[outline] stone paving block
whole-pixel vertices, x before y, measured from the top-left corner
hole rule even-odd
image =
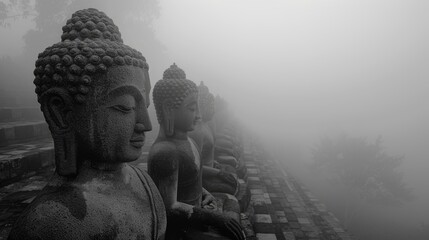
[[[285,240],[296,240],[295,236],[294,236],[293,232],[287,231],[285,232],[283,232],[283,237],[284,235]]]
[[[251,194],[262,194],[265,192],[261,189],[252,189],[250,190]]]
[[[279,222],[282,223],[288,223],[288,221],[286,217],[284,216],[279,216],[277,217]]]
[[[304,232],[298,229],[292,229],[292,231],[295,237],[298,238],[304,238],[305,236]]]
[[[260,204],[256,204],[254,201],[253,206],[254,212],[258,214],[268,214],[268,209],[265,203]]]
[[[259,173],[259,170],[255,168],[248,168],[247,170],[248,174],[255,174],[255,175]]]
[[[275,215],[278,216],[285,216],[285,212],[283,211],[275,211]]]
[[[256,233],[275,233],[276,231],[275,225],[274,224],[266,223],[258,223],[254,222],[253,225],[254,229]]]
[[[257,233],[256,235],[259,240],[277,240],[277,238],[275,234],[258,233]]]
[[[260,223],[272,223],[272,220],[270,215],[268,214],[256,214],[254,215],[255,221],[255,222]]]
[[[260,180],[260,178],[259,177],[249,176],[248,179],[248,181],[254,181],[259,182]]]
[[[287,213],[286,214],[286,218],[291,222],[298,222],[298,217],[297,219],[296,214],[292,213],[293,214]]]

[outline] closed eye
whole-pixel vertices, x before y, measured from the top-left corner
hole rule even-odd
[[[125,113],[129,113],[135,109],[134,107],[130,107],[122,105],[115,105],[110,108],[112,108],[118,111]]]

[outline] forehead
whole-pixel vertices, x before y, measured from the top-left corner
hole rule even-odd
[[[109,69],[108,70],[105,76],[106,85],[106,90],[111,90],[116,88],[120,86],[129,85],[135,86],[142,92],[149,92],[148,85],[150,88],[150,81],[148,78],[147,74],[145,74],[145,70],[141,68],[136,67],[132,66],[116,66]]]
[[[187,95],[183,102],[184,105],[195,103],[197,103],[198,97],[198,93],[196,92],[192,92],[194,93],[189,93],[191,94]]]
[[[105,102],[106,98],[110,98],[114,96],[129,94],[134,96],[138,98],[143,98],[148,106],[150,102],[149,98],[150,86],[150,80],[147,71],[141,68],[136,67],[132,66],[116,66],[108,69],[106,73],[96,79],[95,86],[93,93],[94,99],[100,104]]]

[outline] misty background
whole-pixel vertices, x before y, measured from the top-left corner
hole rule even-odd
[[[37,106],[32,74],[37,54],[60,40],[61,28],[74,11],[85,8],[94,7],[106,13],[120,29],[124,43],[142,52],[149,64],[152,87],[164,71],[174,62],[186,72],[188,78],[198,84],[202,81],[216,94],[227,100],[234,115],[251,131],[259,137],[269,153],[285,166],[286,171],[308,187],[346,226],[349,231],[361,239],[429,239],[429,152],[429,80],[429,2],[417,0],[357,0],[353,1],[333,0],[160,0],[130,1],[98,0],[0,0],[0,107]],[[410,188],[413,196],[397,204],[373,203],[357,199],[353,203],[355,215],[344,215],[346,199],[350,198],[349,187],[331,181],[332,173],[325,174],[313,168],[319,156],[314,151],[325,137],[339,143],[344,136],[348,139],[358,139],[372,145],[381,139],[380,148],[386,155],[401,159],[393,171],[403,176],[400,182]],[[156,118],[151,105],[152,121],[156,126]],[[156,129],[149,134],[156,137]]]

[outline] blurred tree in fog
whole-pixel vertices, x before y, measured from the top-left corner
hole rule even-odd
[[[7,61],[8,64],[12,62],[17,66],[12,69],[20,69],[14,78],[7,78],[4,72],[0,72],[0,77],[2,80],[2,85],[9,90],[14,90],[18,89],[23,92],[19,96],[30,96],[34,98],[34,87],[32,81],[33,77],[32,73],[37,55],[47,47],[61,40],[61,28],[65,23],[67,19],[71,17],[72,13],[78,10],[88,8],[96,8],[106,13],[119,27],[122,34],[134,35],[134,39],[125,39],[127,44],[134,40],[131,46],[139,50],[144,50],[143,54],[149,61],[150,66],[158,66],[163,67],[159,62],[162,58],[163,48],[162,44],[156,39],[154,31],[152,28],[152,20],[159,16],[160,8],[157,0],[129,0],[125,1],[109,0],[37,0],[33,1],[29,0],[0,0],[0,27],[13,28],[15,20],[24,19],[28,19],[34,22],[34,27],[28,30],[23,37],[24,43],[24,47],[22,55],[17,57],[11,61]],[[13,93],[11,97],[18,94]],[[3,60],[0,64],[6,63]]]
[[[344,221],[346,226],[357,211],[357,206],[359,201],[364,201],[368,203],[375,204],[391,205],[400,204],[413,198],[411,191],[405,184],[403,180],[402,173],[397,170],[403,160],[403,156],[392,156],[386,153],[380,137],[373,143],[369,142],[363,138],[351,137],[343,135],[336,138],[332,138],[326,137],[322,138],[312,151],[314,159],[314,167],[329,179],[333,183],[338,187],[339,191],[347,190],[346,197],[346,206],[344,209]]]
[[[59,41],[61,28],[73,12],[80,9],[94,7],[106,12],[116,22],[120,22],[126,19],[139,23],[139,32],[149,32],[153,35],[150,23],[159,13],[159,8],[157,0],[148,0],[144,1],[138,0],[129,0],[125,2],[113,0],[94,0],[90,1],[82,0],[37,0],[34,2],[27,0],[10,0],[0,2],[0,26],[6,27],[11,25],[13,21],[19,18],[27,18],[31,17],[34,21],[36,25],[34,29],[29,30],[24,36],[25,44],[25,50],[24,55],[30,55],[34,57],[48,45]]]
[[[31,5],[30,0],[12,0],[8,1],[0,1],[0,26],[5,27],[10,27],[13,22],[14,21],[20,18],[27,18],[35,15],[34,9],[32,9]]]

